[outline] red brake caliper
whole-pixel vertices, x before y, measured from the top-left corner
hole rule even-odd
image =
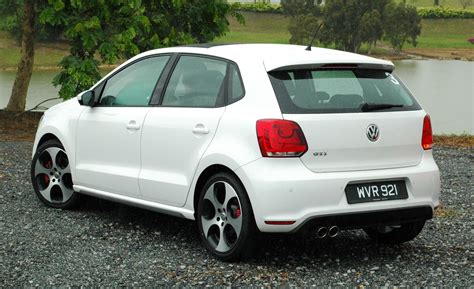
[[[234,209],[233,211],[235,218],[237,218],[241,216],[241,211],[240,207],[234,206],[233,209]]]
[[[232,215],[233,218],[237,218],[241,216],[241,211],[240,207],[239,207],[235,205],[231,205],[231,209]]]
[[[44,174],[43,177],[45,184],[48,184],[50,179],[48,175]]]
[[[43,175],[43,180],[46,185],[48,185],[50,180],[49,176],[46,174]],[[52,161],[50,160],[48,160],[44,165],[45,168],[50,169],[52,168]]]

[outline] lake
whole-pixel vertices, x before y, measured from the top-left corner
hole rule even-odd
[[[426,111],[430,114],[435,134],[460,134],[465,133],[474,134],[474,62],[450,60],[403,60],[395,62],[396,72],[413,93]],[[57,71],[41,70],[33,73],[28,93],[27,104],[27,110],[47,99],[57,97],[57,89],[50,84]],[[6,71],[0,71],[0,109],[7,105],[16,72]],[[60,99],[47,102],[41,106],[48,107],[60,102]]]

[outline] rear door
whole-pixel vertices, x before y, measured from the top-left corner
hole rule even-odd
[[[178,60],[160,99],[148,114],[144,123],[141,150],[141,170],[139,180],[142,197],[147,200],[173,206],[183,206],[185,202],[195,171],[202,156],[209,145],[216,131],[221,117],[225,109],[224,102],[226,83],[227,62],[223,60],[193,55],[181,55]]]
[[[77,149],[76,158],[76,169],[75,184],[98,190],[139,198],[138,175],[140,168],[140,143],[144,120],[150,109],[149,102],[156,84],[170,56],[157,56],[138,60],[107,79],[103,87],[99,102],[95,107],[87,107],[81,115],[78,124],[76,145]]]
[[[355,69],[329,69],[281,71],[270,73],[271,78],[284,118],[295,121],[301,126],[308,144],[308,152],[300,158],[311,171],[320,172],[365,170],[391,168],[417,165],[421,160],[423,152],[421,141],[424,113],[405,87],[392,73],[385,71],[353,68]]]

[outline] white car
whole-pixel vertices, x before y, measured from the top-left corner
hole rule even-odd
[[[303,228],[310,230],[319,238],[336,236],[340,230],[360,228],[379,243],[402,243],[416,238],[439,204],[440,184],[439,171],[432,154],[432,131],[429,117],[401,81],[392,73],[394,66],[391,62],[330,49],[314,48],[309,52],[304,46],[262,44],[191,46],[153,50],[138,55],[112,71],[89,90],[48,110],[40,122],[35,139],[31,174],[34,189],[40,201],[53,208],[68,208],[76,204],[83,193],[190,219],[196,220],[205,248],[222,260],[236,259],[251,253],[258,232],[294,232]]]

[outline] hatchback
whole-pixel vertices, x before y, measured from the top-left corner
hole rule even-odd
[[[304,228],[319,238],[334,237],[343,229],[363,229],[371,239],[383,243],[401,243],[415,239],[439,203],[440,183],[439,171],[432,154],[432,131],[429,117],[402,82],[393,72],[394,66],[391,62],[336,50],[289,45],[249,44],[245,45],[204,45],[167,48],[145,52],[120,65],[87,91],[46,111],[40,122],[35,140],[31,170],[32,183],[37,196],[46,205],[56,208],[69,208],[77,204],[83,193],[196,221],[204,245],[209,252],[223,260],[234,260],[251,254],[258,232],[295,232]]]

